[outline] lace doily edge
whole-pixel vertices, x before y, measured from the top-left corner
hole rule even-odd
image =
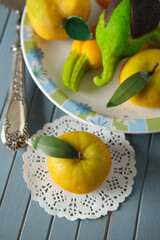
[[[98,214],[89,216],[81,215],[83,216],[70,216],[70,215],[68,216],[62,212],[58,212],[54,213],[50,210],[41,204],[35,196],[33,196],[32,191],[31,193],[31,197],[34,201],[38,202],[39,206],[43,208],[49,215],[56,216],[61,218],[64,217],[69,220],[74,221],[80,219],[95,219],[99,218],[103,216],[106,216],[110,211],[112,212],[117,210],[122,202],[123,202],[130,196],[133,189],[132,185],[130,189],[131,190],[129,190],[127,195],[122,198],[121,201],[117,202],[114,206],[113,208],[109,209],[106,211],[99,212]],[[31,190],[29,188],[27,183],[27,188],[31,191]],[[134,184],[134,181],[133,182]]]

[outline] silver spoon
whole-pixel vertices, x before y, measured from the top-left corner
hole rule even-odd
[[[17,37],[18,35],[17,42],[11,47],[13,54],[13,60],[12,77],[7,100],[6,107],[2,124],[1,137],[3,143],[11,150],[16,151],[20,149],[21,147],[25,145],[25,140],[28,138],[29,134],[27,118],[26,93],[25,95],[25,82],[24,71],[25,67],[21,49],[20,42],[20,24],[22,12],[24,7],[25,1],[21,0],[0,0],[0,2],[11,9],[15,10],[18,15],[19,13],[19,19],[17,25]]]

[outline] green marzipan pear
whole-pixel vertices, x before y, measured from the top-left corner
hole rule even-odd
[[[154,30],[157,26],[159,21],[159,15],[157,22],[154,22],[154,25],[147,29],[145,29],[145,26],[141,26],[141,28],[144,27],[144,35],[141,29],[142,37],[140,33],[140,29],[136,29],[138,33],[136,37],[136,32],[133,25],[133,23],[136,27],[142,24],[138,25],[137,21],[142,19],[140,18],[136,18],[136,14],[134,19],[132,19],[134,11],[133,12],[132,6],[137,4],[138,6],[138,1],[141,2],[141,7],[143,10],[143,5],[149,1],[156,3],[159,8],[159,0],[144,0],[113,0],[108,9],[104,10],[100,16],[97,26],[96,31],[96,39],[101,51],[102,55],[103,71],[101,75],[94,78],[94,83],[98,86],[102,86],[110,82],[112,79],[118,64],[121,60],[130,56],[136,53],[152,35]],[[150,10],[151,14],[149,17],[153,19],[154,11]],[[134,30],[134,37],[132,34],[132,30]],[[156,10],[156,17],[159,11]],[[141,13],[144,14],[144,12]]]

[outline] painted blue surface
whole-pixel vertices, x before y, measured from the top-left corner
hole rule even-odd
[[[64,218],[59,218],[55,216],[48,215],[39,205],[39,204],[31,199],[30,193],[23,178],[23,165],[22,154],[26,149],[25,147],[16,153],[10,151],[0,142],[0,240],[14,240],[18,239],[25,240],[70,240],[74,239],[83,240],[128,240],[132,239],[141,240],[160,240],[160,212],[159,208],[160,190],[160,133],[154,134],[131,134],[126,136],[136,153],[136,162],[137,174],[133,188],[133,192],[118,209],[118,210],[98,219],[92,220],[77,220],[72,222]],[[0,5],[0,81],[1,85],[0,92],[0,123],[1,123],[10,80],[11,73],[12,55],[9,47],[15,42],[16,38],[15,28],[17,17],[14,13],[9,11]],[[30,129],[30,135],[34,134],[37,130],[42,128],[45,123],[53,121],[59,118],[65,114],[48,100],[36,86],[26,69],[26,86],[28,114]],[[137,129],[138,132],[144,128],[142,124],[141,129]],[[75,108],[73,111],[77,111]]]

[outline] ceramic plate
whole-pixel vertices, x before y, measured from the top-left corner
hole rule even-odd
[[[27,15],[27,11],[25,8],[23,15],[21,27],[21,42],[24,58],[29,71],[36,84],[49,99],[61,109],[68,114],[80,120],[86,121],[97,126],[106,128],[113,131],[119,131],[127,133],[143,133],[156,132],[160,131],[160,109],[156,108],[152,109],[140,107],[133,104],[128,101],[117,107],[106,109],[106,104],[118,86],[118,79],[121,68],[125,61],[120,63],[112,81],[108,85],[101,87],[94,86],[93,77],[101,73],[102,68],[90,71],[86,73],[82,81],[78,93],[73,93],[64,86],[62,78],[62,73],[64,64],[70,52],[72,41],[71,39],[55,41],[46,41],[39,37],[33,30]],[[94,25],[97,21],[102,9],[92,0],[91,13],[88,23],[90,25]]]

